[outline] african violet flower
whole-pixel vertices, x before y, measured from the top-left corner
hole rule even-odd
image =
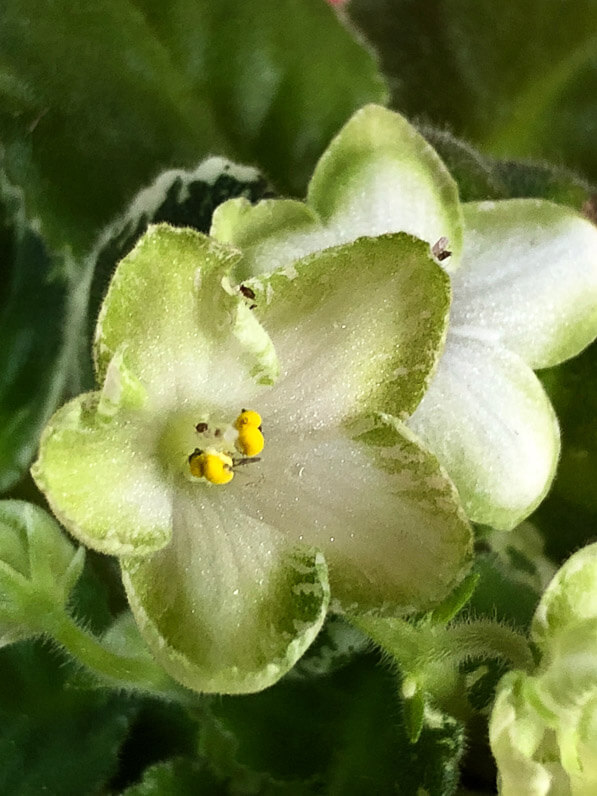
[[[421,400],[445,339],[450,282],[422,242],[406,235],[388,235],[326,250],[275,273],[232,288],[226,275],[238,262],[240,253],[190,230],[160,225],[152,228],[117,269],[100,314],[94,345],[98,391],[80,396],[59,410],[47,426],[33,473],[57,517],[73,535],[94,549],[120,557],[126,592],[141,633],[164,668],[186,686],[203,691],[240,692],[265,688],[292,666],[320,629],[330,600],[337,610],[406,612],[425,609],[445,597],[466,570],[470,559],[470,530],[449,478],[395,415],[411,413]]]
[[[597,546],[593,544],[574,554],[557,573],[541,599],[532,623],[531,636],[541,657],[535,672],[510,671],[499,683],[490,723],[490,742],[499,768],[500,792],[504,796],[518,796],[524,782],[524,793],[530,796],[593,796],[597,791]]]
[[[211,235],[240,247],[245,255],[235,272],[238,280],[290,265],[303,255],[358,238],[403,230],[427,241],[451,277],[453,296],[449,331],[439,366],[420,404],[406,422],[437,456],[457,486],[470,519],[500,528],[511,528],[532,511],[549,488],[559,454],[559,432],[553,409],[532,369],[551,366],[580,352],[597,334],[597,228],[570,209],[535,199],[460,204],[456,185],[438,155],[402,117],[378,106],[368,106],[353,116],[320,159],[309,186],[306,202],[267,199],[252,207],[245,199],[230,200],[216,210]],[[406,420],[405,407],[391,409]]]

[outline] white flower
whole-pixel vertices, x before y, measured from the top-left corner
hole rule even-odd
[[[547,367],[575,355],[597,335],[597,229],[573,210],[535,199],[460,204],[456,185],[437,154],[401,116],[380,107],[369,106],[356,113],[331,144],[316,167],[305,203],[287,200],[266,200],[254,206],[239,198],[223,204],[215,212],[212,235],[239,247],[245,255],[236,272],[238,280],[279,268],[288,268],[303,255],[364,236],[403,231],[427,241],[451,276],[453,296],[449,329],[443,354],[425,396],[407,422],[451,474],[470,519],[504,529],[515,526],[536,507],[549,489],[559,455],[559,430],[552,406],[532,369]]]

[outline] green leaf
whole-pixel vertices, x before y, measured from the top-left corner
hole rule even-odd
[[[1,252],[3,275],[2,289],[5,294],[0,305],[0,454],[0,491],[5,491],[16,483],[31,462],[43,427],[59,401],[66,381],[69,355],[73,353],[78,334],[78,306],[74,280],[68,272],[71,264],[67,254],[50,250],[25,216],[20,194],[14,190],[4,195],[3,206],[5,217],[3,244]]]
[[[370,643],[366,636],[355,627],[338,616],[329,615],[325,623],[312,645],[288,674],[287,677],[309,678],[327,675],[348,664],[358,654],[364,652]]]
[[[155,0],[140,0],[139,4],[171,54],[172,60],[193,91],[207,91],[218,123],[230,138],[238,158],[247,162],[256,161],[281,191],[301,195],[318,157],[329,140],[354,110],[371,101],[384,102],[387,97],[386,85],[378,72],[376,61],[365,47],[356,41],[332,9],[317,0],[284,0],[274,3],[264,0],[248,4],[242,0],[208,1],[176,0],[166,7]]]
[[[527,631],[540,596],[540,592],[521,580],[496,554],[489,551],[484,551],[475,558],[474,571],[478,578],[478,584],[465,610],[475,617],[482,616],[511,624]]]
[[[213,796],[225,796],[228,792],[224,785],[217,780],[207,769],[205,765],[198,761],[186,758],[175,758],[171,760],[156,763],[145,770],[139,783],[131,786],[122,791],[121,796],[196,796],[203,793]]]
[[[597,342],[593,344],[577,358],[549,370],[543,371],[540,375],[557,412],[562,431],[562,450],[558,470],[552,491],[533,517],[534,521],[546,535],[548,550],[555,560],[563,560],[582,545],[593,539],[597,520],[597,497],[594,489],[597,478],[597,428],[594,420],[597,415]]]
[[[418,743],[411,744],[405,727],[402,707],[397,698],[398,687],[395,677],[368,657],[356,661],[327,677],[308,681],[286,679],[261,694],[233,698],[225,697],[211,702],[200,732],[201,750],[221,776],[229,775],[242,793],[263,793],[265,783],[296,785],[296,793],[365,796],[374,793],[412,794],[422,787],[435,796],[448,796],[455,792],[463,739],[462,730],[456,722],[438,714],[426,719]]]
[[[591,0],[574,0],[564,8],[558,0],[525,0],[505,6],[485,0],[472,4],[466,0],[427,0],[415,3],[403,0],[353,0],[348,7],[349,14],[380,51],[384,72],[389,75],[393,89],[393,104],[411,117],[421,116],[437,125],[449,125],[457,135],[470,140],[484,151],[500,156],[548,158],[581,170],[593,180],[597,179],[597,160],[594,144],[597,128],[597,111],[592,99],[597,91],[596,52],[597,7]]]
[[[476,150],[471,144],[457,138],[444,129],[422,126],[421,132],[437,151],[458,185],[460,197],[462,202],[535,197],[570,206],[579,211],[589,210],[594,192],[590,184],[573,172],[561,166],[539,162],[498,159]]]
[[[134,702],[103,692],[91,692],[69,689],[65,682],[72,669],[63,659],[40,644],[25,642],[0,652],[0,758],[3,762],[0,772],[0,792],[30,796],[44,792],[66,796],[100,792],[117,769],[120,750],[135,712]]]
[[[248,5],[238,0],[218,2],[183,0],[165,6],[153,0],[100,0],[73,8],[67,0],[41,6],[31,0],[7,0],[0,15],[0,93],[3,109],[0,120],[5,169],[11,183],[24,187],[29,216],[41,220],[41,232],[51,247],[60,248],[66,241],[78,255],[86,251],[98,228],[115,216],[137,190],[166,168],[190,166],[209,153],[217,152],[256,163],[284,190],[304,191],[307,177],[328,140],[355,109],[369,101],[383,101],[387,93],[372,56],[339,21],[334,12],[319,0],[286,0],[273,4],[265,0]]]

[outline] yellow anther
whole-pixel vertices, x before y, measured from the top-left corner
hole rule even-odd
[[[251,425],[245,425],[240,427],[238,437],[236,441],[236,445],[239,451],[244,455],[248,457],[254,457],[260,454],[264,447],[265,441],[262,433],[257,426]]]
[[[265,441],[261,429],[262,418],[256,411],[243,409],[233,425],[239,433],[236,443],[237,449],[244,455],[250,457],[254,457],[260,454],[264,447]]]
[[[261,416],[256,412],[252,410],[243,410],[234,423],[235,428],[240,431],[244,428],[249,427],[253,427],[257,429],[261,426],[262,420]]]
[[[232,458],[226,454],[217,452],[204,452],[197,449],[189,457],[189,467],[192,475],[196,477],[202,477],[211,483],[219,485],[229,483],[234,476]]]

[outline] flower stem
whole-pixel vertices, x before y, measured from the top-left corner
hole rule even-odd
[[[65,611],[57,611],[47,618],[45,632],[76,660],[100,679],[113,687],[144,692],[185,703],[192,702],[192,695],[185,689],[174,681],[151,659],[121,655],[108,648],[97,638],[79,626],[73,618]]]
[[[350,617],[351,621],[394,658],[405,672],[414,672],[431,665],[435,666],[443,663],[447,666],[457,667],[463,661],[473,658],[500,658],[509,662],[515,668],[529,672],[533,667],[533,659],[527,638],[507,626],[490,620],[477,620],[451,624],[447,626],[410,624],[406,620],[395,618]]]
[[[454,663],[459,663],[467,659],[479,657],[487,658],[496,657],[508,661],[514,668],[529,672],[534,668],[534,661],[528,641],[524,636],[503,624],[488,620],[476,620],[452,625],[445,628],[438,638],[443,648],[443,655],[450,658]]]

